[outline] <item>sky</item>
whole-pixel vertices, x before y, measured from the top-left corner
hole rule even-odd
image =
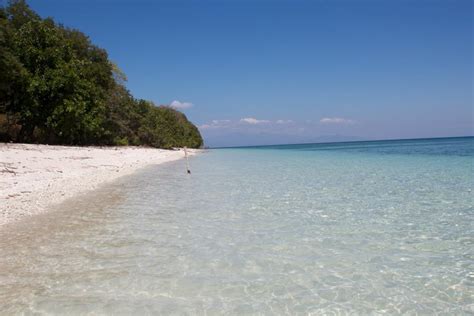
[[[181,110],[198,126],[208,146],[229,146],[330,141],[464,136],[473,135],[473,6],[470,0],[313,0],[273,0],[170,1],[80,0],[30,0],[31,7],[43,17],[53,17],[56,21],[85,32],[95,44],[107,50],[110,58],[128,75],[127,87],[135,97],[150,100],[159,105],[171,105]]]

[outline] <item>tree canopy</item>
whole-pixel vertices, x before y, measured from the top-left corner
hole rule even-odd
[[[8,141],[79,145],[144,145],[165,148],[188,146],[195,148],[203,146],[203,140],[198,130],[181,112],[166,106],[156,106],[149,101],[135,99],[124,85],[126,77],[114,63],[110,61],[105,50],[94,45],[84,33],[56,23],[50,18],[43,19],[32,10],[24,0],[12,0],[4,7],[0,8],[0,140]]]

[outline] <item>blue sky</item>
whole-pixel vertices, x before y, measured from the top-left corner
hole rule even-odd
[[[42,17],[51,16],[61,23],[81,30],[90,36],[93,42],[107,50],[111,59],[127,74],[129,88],[135,97],[151,100],[158,104],[173,104],[183,110],[191,121],[199,126],[207,144],[212,146],[265,144],[360,139],[407,138],[473,135],[473,10],[471,1],[455,0],[368,0],[272,1],[268,0],[214,1],[190,1],[32,0],[30,4]]]

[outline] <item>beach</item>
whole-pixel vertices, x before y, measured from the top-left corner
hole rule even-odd
[[[1,143],[0,148],[0,226],[37,214],[47,211],[50,207],[78,194],[93,190],[103,184],[132,173],[143,167],[184,158],[184,150],[167,150],[139,147],[85,147],[57,146],[26,144],[15,144]],[[190,155],[196,154],[196,150],[187,149]]]

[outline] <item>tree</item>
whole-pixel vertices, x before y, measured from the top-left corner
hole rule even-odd
[[[125,87],[126,76],[116,65],[109,60],[107,52],[93,44],[87,36],[78,30],[68,28],[57,24],[50,18],[43,19],[30,9],[24,0],[10,1],[6,8],[0,8],[0,124],[2,124],[2,117],[6,117],[7,130],[0,128],[0,137],[23,142],[41,142],[57,144],[70,144],[145,145],[168,148],[180,146],[197,147],[202,146],[202,139],[197,128],[188,121],[184,114],[170,108],[158,107],[148,101],[135,99]],[[11,132],[13,126],[19,133]]]
[[[14,34],[13,52],[26,70],[22,77],[23,89],[18,91],[20,101],[13,103],[9,110],[20,114],[20,121],[22,128],[20,135],[20,141],[32,141],[34,136],[33,132],[37,132],[36,138],[40,140],[55,143],[78,144],[85,143],[87,139],[94,139],[100,137],[101,114],[105,95],[101,97],[101,92],[96,84],[96,77],[89,75],[87,71],[91,66],[91,61],[78,58],[71,44],[57,27],[52,20],[34,20],[24,23]]]

